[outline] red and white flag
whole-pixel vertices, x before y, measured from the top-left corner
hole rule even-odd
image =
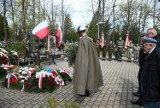
[[[102,49],[105,44],[104,33],[102,33],[100,40],[100,45]]]
[[[56,34],[56,35],[58,38],[58,46],[60,46],[62,42],[63,35],[60,27],[60,24],[58,22],[58,28]]]
[[[126,49],[127,47],[128,46],[129,46],[131,41],[130,38],[129,34],[126,34],[125,47]]]
[[[43,39],[49,35],[50,33],[48,26],[48,21],[46,20],[42,22],[35,27],[32,31],[32,33],[38,37],[38,38]]]

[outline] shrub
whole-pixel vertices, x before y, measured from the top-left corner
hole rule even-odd
[[[8,48],[17,52],[18,52],[19,55],[22,56],[24,55],[23,50],[22,43],[18,42],[20,43],[10,43],[8,46]]]
[[[7,72],[4,68],[0,67],[0,78],[5,77],[7,74]]]

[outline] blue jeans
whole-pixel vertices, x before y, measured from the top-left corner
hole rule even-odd
[[[143,104],[144,108],[160,108],[160,101],[156,102],[144,102]]]

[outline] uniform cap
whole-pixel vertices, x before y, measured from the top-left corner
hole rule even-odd
[[[145,43],[153,43],[157,44],[157,40],[156,40],[152,38],[143,38],[142,42]]]
[[[79,26],[77,32],[85,31],[87,28],[84,26]]]

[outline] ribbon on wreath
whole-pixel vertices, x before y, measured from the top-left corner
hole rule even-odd
[[[39,78],[39,83],[38,84],[40,89],[42,89],[42,79],[47,76],[48,77],[52,77],[58,86],[59,84],[60,86],[60,90],[62,85],[63,86],[64,86],[64,82],[62,78],[58,75],[52,74],[57,71],[54,71],[51,73],[43,70],[43,71],[36,73],[36,78]]]
[[[12,77],[15,78],[16,82],[18,82],[18,78],[15,73],[11,73],[13,74],[9,74],[6,76],[7,80],[7,88],[11,87],[10,86],[11,81],[10,81]]]
[[[63,72],[70,76],[71,78],[72,75],[70,74],[72,73],[66,70],[60,70],[61,73],[63,73]]]
[[[64,87],[64,82],[62,78],[58,75],[55,79],[55,83],[56,81],[57,85],[60,85],[60,90],[63,85]]]

